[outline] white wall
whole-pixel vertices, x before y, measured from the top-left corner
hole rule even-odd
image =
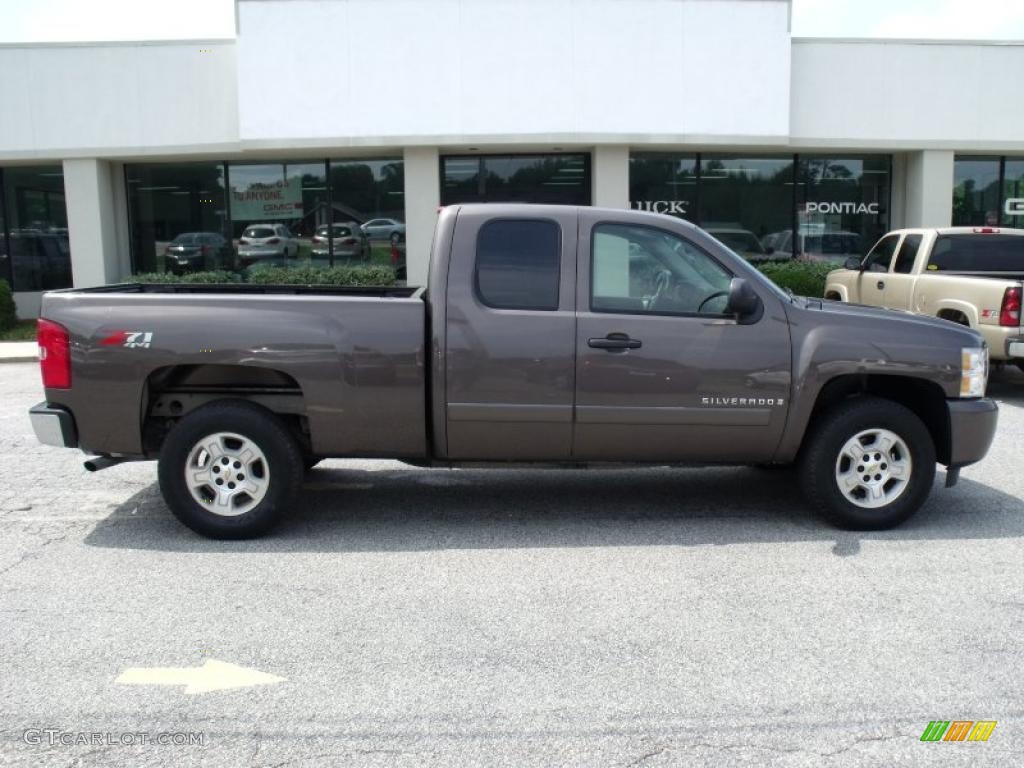
[[[794,40],[792,48],[792,100],[791,125],[792,141],[795,145],[825,142],[832,145],[993,150],[999,151],[1024,150],[1024,100],[1017,96],[1016,83],[1024,69],[1024,44],[986,44],[911,42]]]
[[[789,128],[789,66],[788,3],[782,0],[329,0],[240,0],[238,38],[240,134],[245,147],[299,138],[307,144],[359,145],[394,136],[404,143],[450,143],[475,137],[513,137],[598,139],[609,134],[646,140],[701,136],[712,140],[741,136],[783,142]],[[272,106],[275,93],[285,95],[285,108]]]
[[[192,152],[237,146],[238,136],[235,43],[205,42],[14,46],[0,46],[0,159],[87,157],[108,154],[145,154],[182,150]]]

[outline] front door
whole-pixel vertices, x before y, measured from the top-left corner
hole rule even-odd
[[[773,455],[784,427],[790,392],[791,353],[789,328],[780,297],[761,284],[751,283],[764,302],[764,313],[746,325],[724,314],[727,293],[733,274],[725,267],[720,246],[697,232],[656,227],[643,223],[603,222],[600,211],[582,211],[579,232],[576,393],[573,457],[580,460],[695,461],[768,461]]]
[[[575,333],[576,209],[538,205],[526,215],[519,209],[507,217],[479,205],[460,210],[455,227],[447,289],[446,348],[445,352],[447,457],[458,460],[568,460],[571,449]]]
[[[900,240],[900,234],[890,234],[879,240],[865,258],[858,280],[859,303],[871,306],[886,307],[886,288],[890,266]]]

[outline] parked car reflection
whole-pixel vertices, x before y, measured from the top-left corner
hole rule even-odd
[[[188,232],[177,235],[166,247],[164,255],[166,271],[176,274],[214,269],[233,269],[232,250],[226,238],[215,232]]]
[[[280,258],[280,259],[297,258],[299,250],[299,242],[286,225],[278,223],[249,224],[244,230],[239,240],[238,256],[240,266],[245,267],[262,260]]]
[[[388,240],[393,244],[398,244],[405,241],[405,224],[394,219],[388,218],[376,218],[368,221],[362,225],[362,230],[370,240]]]
[[[329,258],[329,246],[333,245],[334,258],[369,260],[371,251],[368,238],[356,222],[344,222],[331,225],[322,225],[317,228],[312,238],[312,254],[314,258]]]
[[[775,249],[772,245],[763,244],[752,231],[740,228],[708,228],[706,231],[736,253],[742,256],[749,261],[781,260],[791,258],[790,255],[776,254]]]

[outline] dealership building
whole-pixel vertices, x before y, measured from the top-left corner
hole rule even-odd
[[[21,315],[37,314],[41,290],[125,281],[135,274],[174,270],[176,242],[201,254],[191,267],[242,272],[255,267],[240,256],[240,241],[249,232],[282,242],[281,264],[375,262],[404,266],[411,285],[425,282],[432,230],[439,206],[470,201],[519,201],[636,208],[689,218],[741,252],[839,259],[865,250],[890,227],[950,225],[1024,226],[1024,105],[1012,84],[1024,69],[1023,43],[794,38],[788,0],[238,0],[233,39],[0,45],[0,278],[12,283]],[[317,240],[334,223],[337,237]]]

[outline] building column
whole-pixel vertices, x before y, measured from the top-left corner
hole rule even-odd
[[[110,162],[89,158],[63,160],[65,198],[68,221],[73,283],[75,288],[95,286],[119,281],[122,277],[118,254],[116,227],[117,213],[115,209],[113,177]]]
[[[904,227],[949,227],[952,220],[952,207],[954,160],[954,152],[943,150],[926,150],[907,153],[905,169]]]
[[[592,164],[592,204],[597,207],[616,208],[629,208],[629,147],[622,145],[599,145],[594,148]]]
[[[417,286],[426,285],[427,281],[431,245],[440,203],[440,180],[439,153],[437,147],[409,147],[404,150],[404,194],[405,204],[407,284]]]

